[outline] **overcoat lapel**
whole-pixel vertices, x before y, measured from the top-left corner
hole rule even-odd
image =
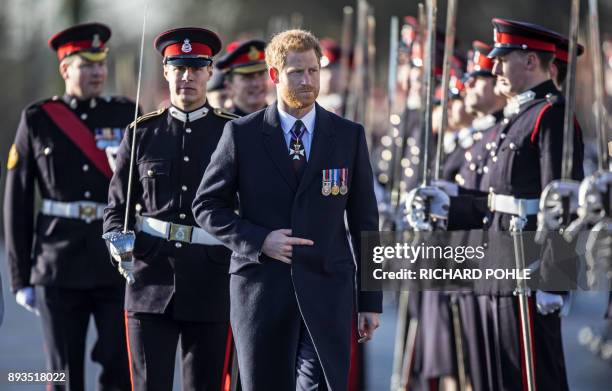
[[[272,103],[266,110],[264,117],[264,122],[262,130],[265,149],[279,171],[281,175],[294,193],[297,189],[297,179],[293,168],[291,162],[281,126],[276,103]]]

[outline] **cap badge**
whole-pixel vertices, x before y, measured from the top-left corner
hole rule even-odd
[[[101,42],[100,39],[99,34],[94,34],[92,42],[92,47],[95,48],[99,48],[101,46]]]
[[[253,61],[258,59],[259,55],[259,51],[253,46],[251,46],[248,53],[248,58]]]
[[[192,51],[192,47],[189,39],[185,39],[181,48],[182,52],[186,53],[190,53]]]

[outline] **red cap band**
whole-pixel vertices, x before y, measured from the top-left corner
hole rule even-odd
[[[239,64],[244,64],[256,61],[261,61],[265,59],[265,55],[263,51],[262,51],[257,50],[252,52],[246,53],[244,53],[238,56],[231,62],[230,66],[241,65]],[[255,57],[255,51],[257,55]]]
[[[489,58],[484,54],[476,50],[477,51],[474,51],[473,59],[473,63],[472,67],[474,71],[491,71],[493,68],[493,60]]]
[[[168,57],[186,55],[196,55],[211,56],[212,52],[211,48],[207,45],[201,43],[195,42],[187,42],[181,42],[169,45],[164,49],[163,56]]]
[[[556,59],[566,63],[568,62],[569,55],[568,51],[566,51],[562,49],[557,48],[555,55]]]
[[[556,50],[556,45],[553,43],[543,41],[510,34],[497,32],[495,35],[495,42],[501,44],[522,45],[526,45],[528,49],[552,52],[554,53]]]
[[[94,48],[92,44],[94,40],[83,40],[79,41],[74,41],[70,42],[58,47],[57,52],[57,56],[60,61],[66,56],[72,53],[85,50]],[[100,42],[100,44],[94,49],[100,49],[104,48],[104,44]]]

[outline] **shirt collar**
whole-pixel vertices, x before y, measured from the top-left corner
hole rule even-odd
[[[295,123],[298,119],[292,116],[284,111],[277,105],[280,120],[282,129],[285,134],[289,133]],[[313,105],[312,109],[305,115],[300,119],[303,123],[308,133],[312,134],[314,130],[316,113],[315,106]]]
[[[200,108],[193,111],[187,113],[171,105],[169,109],[170,115],[176,119],[183,122],[188,122],[186,121],[192,122],[203,117],[207,114],[209,110],[206,105]]]

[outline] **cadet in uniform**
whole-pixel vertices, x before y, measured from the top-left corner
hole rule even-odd
[[[217,64],[218,68],[225,73],[225,81],[227,89],[233,104],[232,113],[238,116],[243,116],[254,112],[264,108],[267,104],[266,100],[268,91],[265,57],[265,41],[255,39],[246,41],[235,43],[230,51],[220,58]]]
[[[67,385],[69,390],[84,390],[83,360],[89,319],[93,314],[98,336],[91,358],[102,365],[102,371],[97,382],[100,390],[129,389],[129,375],[124,332],[121,326],[123,319],[124,281],[108,261],[108,252],[101,237],[103,208],[106,204],[109,183],[112,173],[105,150],[119,145],[123,128],[135,117],[135,104],[123,97],[101,97],[107,75],[106,59],[108,51],[106,44],[112,33],[107,26],[97,23],[74,26],[55,35],[49,41],[50,47],[57,52],[60,72],[65,82],[65,95],[30,104],[23,112],[14,143],[10,149],[4,205],[4,222],[7,256],[11,274],[11,286],[19,304],[41,315],[48,370],[68,370]],[[34,202],[36,184],[42,197],[42,207],[35,216]]]
[[[104,218],[104,232],[121,232],[126,209],[130,212],[129,229],[136,228],[136,239],[133,250],[135,283],[127,286],[125,308],[133,388],[137,390],[168,390],[172,388],[175,354],[180,336],[183,383],[184,390],[217,390],[221,388],[223,373],[227,371],[226,355],[229,348],[229,251],[196,225],[190,208],[200,180],[220,137],[225,123],[235,116],[211,107],[206,100],[206,83],[212,75],[212,57],[220,50],[221,42],[214,32],[200,28],[179,28],[161,33],[155,40],[155,48],[163,55],[164,75],[169,85],[171,106],[143,116],[129,126],[117,155],[117,169],[111,183]],[[132,137],[136,137],[133,199],[141,207],[138,216],[133,215],[134,207],[126,203]]]
[[[497,129],[503,118],[503,108],[506,103],[506,98],[500,95],[496,90],[496,77],[492,74],[493,60],[487,57],[492,48],[491,46],[479,41],[473,41],[472,58],[468,67],[468,72],[465,77],[466,95],[465,101],[467,110],[477,115],[472,124],[474,142],[464,155],[464,162],[459,172],[453,179],[458,185],[470,189],[488,190],[488,185],[484,188],[480,188],[481,179],[487,176],[489,170],[486,165],[490,151],[494,144],[497,133]]]
[[[499,91],[510,99],[506,111],[508,117],[499,131],[490,155],[488,197],[462,196],[452,198],[449,219],[449,229],[455,227],[463,229],[485,227],[490,233],[487,267],[493,268],[514,265],[515,256],[512,241],[506,233],[510,228],[510,220],[514,215],[526,219],[525,231],[535,231],[540,193],[549,182],[560,178],[564,100],[550,78],[549,70],[556,53],[557,38],[538,25],[495,18],[493,22],[495,30],[495,45],[489,56],[496,59],[492,72],[497,78]],[[481,280],[476,282],[475,291],[478,296],[487,355],[487,389],[521,390],[526,387],[524,374],[517,299],[513,295],[515,281],[493,281]],[[563,303],[562,296],[538,290],[529,300],[530,316],[526,321],[533,325],[533,347],[536,369],[535,378],[537,389],[568,389],[562,349],[559,310]],[[550,282],[556,270],[558,259],[544,251],[537,274],[542,287]],[[580,132],[575,133],[572,178],[579,180],[582,176],[582,159],[583,147]],[[526,246],[534,247],[526,241]]]

